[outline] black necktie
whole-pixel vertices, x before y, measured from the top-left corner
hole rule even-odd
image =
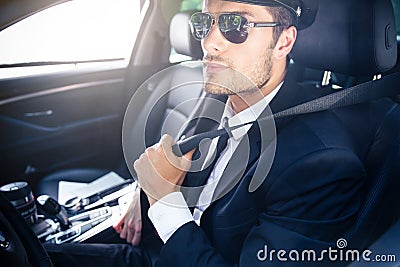
[[[221,135],[218,140],[214,153],[213,152],[214,156],[211,162],[206,162],[200,160],[200,161],[196,163],[196,165],[192,164],[193,169],[191,170],[198,170],[195,175],[198,182],[201,181],[206,181],[206,180],[209,176],[219,158],[222,151],[226,148],[228,139],[229,139],[229,135],[226,131],[225,134]],[[195,161],[200,159],[200,157],[206,157],[204,156],[208,154],[207,150],[200,152],[200,148],[198,148],[193,155],[192,160],[196,160]],[[223,118],[224,124],[224,128],[226,129],[227,122],[227,118]],[[208,146],[208,150],[210,148],[210,144],[208,144],[204,143],[204,148],[205,150]],[[204,163],[206,163],[206,168],[199,170]],[[198,186],[202,184],[203,183],[197,183],[193,186]],[[201,177],[203,179],[198,179]],[[204,153],[206,154],[201,154]]]
[[[195,194],[192,190],[190,196],[186,194],[185,190],[183,190],[184,195],[189,205],[192,212],[194,206],[197,202],[199,196],[202,190],[200,187],[204,185],[209,177],[217,162],[222,152],[225,148],[227,144],[229,138],[229,134],[227,132],[219,137],[215,151],[215,156],[212,161],[212,162],[206,165],[206,168],[200,171],[192,172],[185,178],[189,180],[184,182],[186,182],[185,186],[194,187],[198,187],[199,189]],[[197,158],[201,155],[198,148],[192,158]]]
[[[208,178],[215,166],[215,165],[219,158],[222,151],[226,148],[228,139],[229,139],[229,135],[228,132],[225,132],[225,134],[221,135],[218,140],[216,148],[215,157],[211,163],[203,170],[201,171],[204,176]],[[225,116],[223,119],[223,126],[226,130],[228,126],[228,120]]]
[[[219,139],[217,143],[216,149],[215,156],[214,160],[212,162],[209,167],[210,167],[213,169],[222,152],[226,147],[227,146],[227,142],[229,138],[228,134],[227,133],[219,137]]]

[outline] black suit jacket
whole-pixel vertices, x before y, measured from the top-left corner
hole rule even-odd
[[[245,137],[231,160],[214,194],[215,200],[202,215],[200,226],[191,221],[178,229],[161,249],[157,266],[259,266],[288,265],[296,263],[289,258],[289,252],[294,249],[300,252],[311,249],[317,252],[330,248],[337,249],[336,241],[344,237],[350,246],[355,247],[360,244],[354,237],[356,222],[360,209],[364,202],[366,186],[373,147],[386,119],[394,114],[399,118],[399,108],[391,100],[380,100],[349,107],[276,120],[272,127],[276,127],[276,139],[271,139],[271,135],[260,135],[260,128],[271,127],[270,123],[253,125],[248,134],[248,145]],[[288,78],[269,106],[274,113],[332,92],[326,89],[300,87]],[[185,180],[185,185],[190,186],[198,185],[205,182],[208,177],[197,177],[189,172]],[[263,178],[256,181],[250,191],[249,187],[257,169],[265,172]],[[277,259],[277,251],[282,249],[288,252],[280,257],[287,258],[286,262]],[[300,261],[300,265],[321,265],[321,261]],[[271,257],[264,258],[266,251],[269,257],[271,250],[275,250]],[[207,131],[207,124],[199,126]],[[331,263],[325,254],[326,263]],[[271,159],[271,152],[275,153]]]

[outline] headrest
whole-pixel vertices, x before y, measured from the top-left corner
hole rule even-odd
[[[294,62],[313,69],[326,70],[354,76],[364,76],[382,73],[390,69],[396,64],[397,56],[397,47],[396,38],[395,19],[392,5],[390,0],[319,0],[319,6],[314,23],[308,28],[298,32],[298,37],[293,50],[293,58]]]
[[[188,11],[186,12],[182,12],[175,14],[171,21],[170,26],[170,41],[171,45],[177,52],[177,53],[189,56],[195,59],[201,59],[203,55],[200,41],[195,40],[192,35],[190,30],[189,21],[190,17],[195,11]]]

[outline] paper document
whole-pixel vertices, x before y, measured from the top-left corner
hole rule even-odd
[[[110,172],[105,175],[89,183],[74,182],[66,181],[60,181],[58,187],[58,202],[62,205],[64,205],[66,201],[73,197],[79,196],[80,197],[85,197],[104,190],[119,184],[125,181],[124,179],[114,172]]]

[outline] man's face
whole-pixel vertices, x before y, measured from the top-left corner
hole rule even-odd
[[[273,32],[272,28],[266,27],[250,28],[248,36],[245,42],[240,44],[235,44],[228,41],[221,33],[216,22],[213,26],[208,36],[202,41],[202,45],[204,53],[204,60],[209,64],[205,64],[204,71],[206,82],[206,91],[215,94],[241,94],[252,93],[256,91],[270,79],[272,66],[273,36]],[[203,11],[211,13],[214,18],[217,18],[220,13],[238,13],[247,18],[249,22],[273,22],[271,14],[267,11],[266,7],[219,0],[205,0],[203,4]],[[220,64],[229,68],[220,67],[213,65],[213,63]]]

